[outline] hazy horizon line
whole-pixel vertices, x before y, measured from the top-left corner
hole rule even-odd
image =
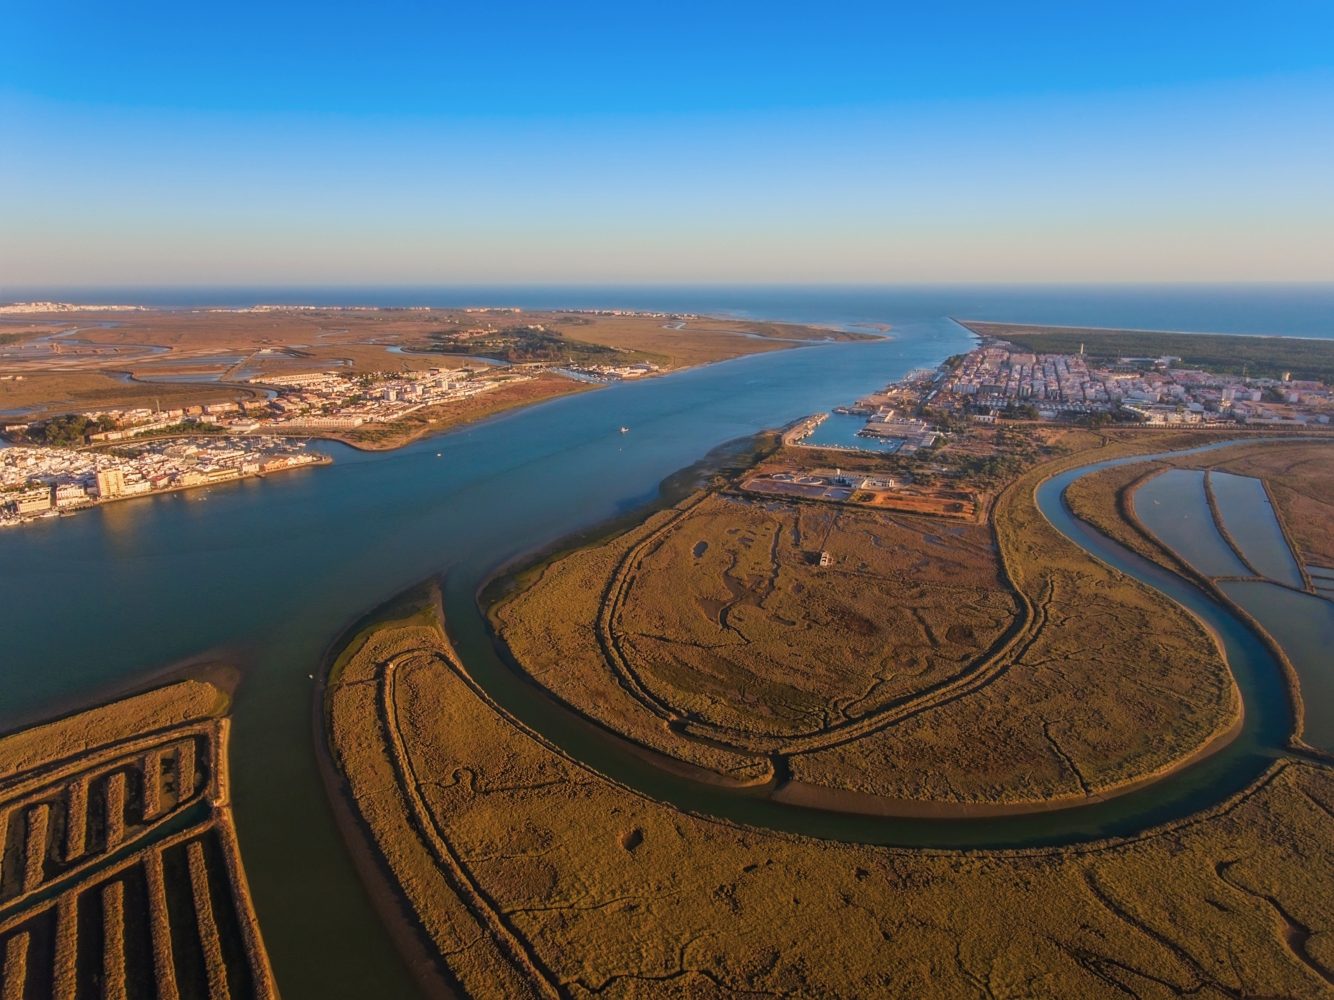
[[[685,281],[679,280],[535,281],[513,280],[498,281],[386,282],[379,281],[281,282],[197,282],[42,284],[0,285],[0,295],[8,296],[61,291],[71,293],[115,291],[192,290],[294,290],[401,289],[406,290],[515,288],[570,289],[658,288],[835,289],[1002,288],[1136,289],[1141,288],[1334,288],[1334,279],[1268,279],[1260,280],[1214,279],[1210,280],[1112,281],[1066,280],[953,280],[869,282],[865,281]]]

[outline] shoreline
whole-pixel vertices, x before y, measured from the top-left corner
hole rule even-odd
[[[329,691],[334,668],[362,632],[372,627],[403,595],[397,595],[358,618],[330,640],[316,668],[311,701],[311,735],[318,770],[337,833],[355,872],[358,882],[412,979],[429,1000],[466,1000],[466,995],[432,948],[427,930],[414,913],[407,897],[360,810],[346,776],[340,770],[333,755]]]
[[[618,382],[591,382],[560,375],[569,385],[561,391],[536,399],[515,401],[511,404],[473,414],[461,414],[457,418],[431,422],[407,436],[380,442],[362,440],[352,435],[312,428],[264,427],[255,432],[231,435],[225,431],[205,434],[175,433],[163,435],[148,434],[123,443],[143,444],[169,440],[215,439],[230,436],[246,438],[258,434],[332,442],[366,453],[390,452],[496,418],[522,412],[539,405],[612,386]],[[99,499],[63,510],[53,507],[49,511],[0,523],[0,528],[21,526],[43,520],[57,520],[68,515],[85,511],[116,501],[141,499],[213,486],[244,479],[263,478],[269,473],[254,473],[212,483],[179,486],[143,494]],[[783,344],[777,351],[816,347],[834,343],[870,343],[889,338],[883,335],[857,334],[849,341],[764,338]],[[641,382],[737,361],[755,355],[749,353],[654,372],[642,378],[618,381]],[[314,460],[279,471],[334,464],[332,457],[318,453]],[[71,449],[89,451],[112,450],[123,442],[85,444]],[[15,443],[0,437],[0,447]],[[393,424],[379,425],[391,429]]]
[[[466,414],[457,419],[430,424],[405,438],[383,443],[363,441],[335,433],[318,433],[280,428],[261,428],[264,433],[279,437],[301,438],[311,442],[329,441],[366,453],[387,453],[496,418],[517,414],[541,405],[610,386],[617,383],[593,383],[565,377],[570,384],[567,390],[536,399],[517,401],[510,405],[476,414]],[[222,485],[243,480],[264,478],[271,473],[252,473],[216,482],[173,487],[144,494],[99,499],[62,510],[54,507],[43,513],[0,522],[0,528],[21,527],[45,520],[59,520],[70,515],[85,512],[113,502],[145,499]],[[733,362],[756,355],[742,354],[731,357],[656,372],[644,378],[629,380],[635,383]],[[136,444],[173,440],[214,439],[230,436],[224,433],[147,435],[124,442]],[[284,472],[335,464],[331,456],[316,452],[312,461],[273,471]],[[816,341],[784,340],[778,351],[817,347],[840,341],[824,340]],[[123,442],[86,444],[72,450],[91,451],[112,450]],[[886,337],[863,335],[846,343],[871,343]],[[251,434],[229,435],[248,438]]]
[[[1028,323],[1007,321],[996,321],[950,316],[948,318],[978,337],[989,336],[975,332],[968,324],[974,323],[991,327],[1006,327],[1027,332],[1068,331],[1086,331],[1100,333],[1162,334],[1188,336],[1253,338],[1282,340],[1293,340],[1320,343],[1328,343],[1331,337],[1310,336],[1268,333],[1251,333],[1112,326],[1094,326],[1079,324]]]
[[[263,479],[271,475],[311,468],[332,465],[334,460],[329,456],[314,452],[315,457],[308,461],[274,470],[239,475],[209,483],[182,485],[135,495],[121,495],[97,499],[62,509],[54,507],[40,514],[28,516],[19,516],[16,520],[0,522],[0,527],[20,527],[44,520],[59,520],[68,516],[86,512],[121,502],[150,499],[173,494],[205,489],[255,479]],[[215,439],[224,435],[171,435],[156,440],[201,437]]]
[[[636,379],[605,382],[587,382],[563,376],[576,385],[572,390],[541,399],[520,402],[508,407],[434,427],[399,443],[380,445],[352,440],[330,433],[314,434],[293,432],[290,436],[335,442],[368,453],[393,451],[436,436],[442,436],[461,428],[481,424],[492,419],[513,415],[544,404],[566,399],[585,393],[614,387],[618,385],[634,385],[736,362],[760,355],[751,353],[658,371]],[[778,350],[791,350],[818,347],[833,343],[869,343],[882,338],[868,338],[844,342],[826,340],[812,341],[789,340],[782,343],[791,345]],[[733,442],[725,442],[720,448]],[[695,463],[685,468],[693,468]]]
[[[546,702],[616,746],[664,772],[705,784],[753,794],[768,789],[764,796],[772,801],[821,812],[890,819],[976,819],[1060,812],[1105,802],[1167,779],[1225,749],[1242,733],[1245,723],[1245,703],[1219,637],[1209,626],[1201,625],[1225,663],[1238,709],[1224,724],[1216,726],[1193,750],[1148,772],[1129,777],[1090,794],[1064,794],[1037,800],[956,801],[896,798],[840,788],[822,788],[790,779],[780,780],[771,772],[766,779],[741,780],[644,745],[562,699],[531,676],[516,660],[497,625],[495,611],[520,585],[529,584],[557,560],[634,529],[653,516],[680,503],[663,489],[654,501],[578,534],[514,558],[485,576],[474,593],[492,646],[502,665]],[[1022,621],[1004,636],[988,662],[1022,639]],[[1283,666],[1291,698],[1293,675],[1282,653],[1275,657]],[[1069,469],[1055,468],[1034,484],[1034,494],[1045,482]],[[1093,457],[1105,444],[1091,449],[1082,465],[1094,465],[1106,459]],[[753,753],[756,762],[771,761],[771,754]],[[1291,748],[1300,751],[1311,750],[1298,739]],[[1265,643],[1272,654],[1276,644],[1272,639]],[[1240,616],[1243,625],[1250,625],[1249,616]],[[1013,590],[1023,604],[1022,591]]]
[[[286,437],[307,438],[311,440],[330,441],[364,452],[370,453],[395,451],[432,437],[444,435],[464,427],[482,423],[493,418],[516,413],[553,401],[564,399],[604,387],[593,383],[580,383],[570,378],[571,385],[567,390],[536,399],[517,401],[508,406],[431,423],[404,438],[381,442],[359,440],[353,436],[313,429],[260,428],[264,432]],[[471,398],[485,398],[485,393]],[[377,425],[393,428],[392,424]]]
[[[1126,487],[1123,516],[1132,530],[1182,568],[1174,572],[1229,611],[1251,631],[1278,663],[1284,680],[1284,685],[1293,721],[1286,745],[1289,750],[1326,760],[1334,758],[1331,754],[1306,742],[1303,737],[1305,729],[1305,704],[1299,674],[1283,646],[1252,614],[1239,604],[1210,578],[1200,573],[1181,555],[1156,538],[1140,520],[1134,509],[1133,496],[1140,487],[1171,467],[1162,467],[1148,471]],[[1297,548],[1293,543],[1278,505],[1272,503],[1272,495],[1266,482],[1265,491],[1270,496],[1272,509],[1297,564],[1305,577],[1305,569],[1296,557]],[[1255,442],[1238,439],[1234,444],[1242,446]],[[1289,435],[1273,437],[1274,441],[1284,441]],[[1217,526],[1222,534],[1222,521],[1215,516]],[[1228,536],[1224,535],[1225,542],[1232,545]]]

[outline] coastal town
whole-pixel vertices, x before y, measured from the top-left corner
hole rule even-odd
[[[106,444],[167,433],[292,434],[305,435],[324,430],[351,430],[370,423],[391,424],[429,406],[465,399],[511,384],[528,380],[533,376],[501,370],[436,369],[420,372],[358,374],[334,371],[256,376],[247,382],[266,391],[268,399],[248,403],[227,401],[173,408],[140,407],[86,411],[60,418],[8,423],[2,427],[5,437],[13,443]]]
[[[1245,377],[1187,366],[1177,357],[1119,357],[1111,363],[1093,363],[1083,354],[1035,353],[995,337],[982,337],[974,350],[950,357],[934,369],[918,369],[851,404],[809,416],[787,428],[778,460],[762,463],[740,484],[742,492],[977,522],[984,516],[998,480],[1018,467],[1045,427],[1117,425],[1128,430],[1161,428],[1314,430],[1328,427],[1334,414],[1334,393],[1324,382],[1310,379]],[[854,445],[816,433],[828,419],[865,418]],[[857,470],[829,466],[831,454],[842,454]]]
[[[2,431],[11,447],[0,450],[0,526],[8,526],[86,509],[105,502],[201,486],[330,461],[293,439],[354,434],[364,428],[390,427],[425,409],[458,402],[529,381],[552,369],[579,381],[608,382],[639,378],[659,371],[654,363],[637,362],[625,364],[577,364],[561,366],[480,365],[419,371],[359,373],[335,370],[259,375],[246,380],[268,398],[250,402],[226,401],[172,408],[142,407],[101,409],[3,425]]]
[[[523,310],[516,308],[430,308],[290,306],[201,307],[181,310],[112,305],[89,308],[43,299],[0,306],[0,437],[4,454],[0,493],[0,525],[15,525],[92,508],[105,502],[197,487],[322,461],[301,441],[329,438],[362,449],[382,450],[498,413],[613,383],[640,380],[687,367],[823,339],[857,340],[861,336],[788,324],[705,318],[689,313],[619,309]]]
[[[147,407],[95,410],[3,425],[4,437],[14,446],[0,452],[0,526],[79,510],[112,500],[183,489],[327,461],[291,439],[354,434],[365,428],[388,427],[427,408],[468,399],[554,371],[580,380],[602,382],[641,378],[659,371],[651,362],[566,362],[562,364],[484,365],[397,372],[320,371],[257,375],[246,380],[266,398],[167,408]],[[1130,426],[1250,426],[1303,428],[1328,425],[1334,412],[1334,394],[1323,382],[1290,378],[1251,378],[1183,366],[1178,357],[1127,357],[1096,365],[1082,354],[1036,354],[995,338],[983,338],[975,350],[949,358],[934,370],[916,370],[835,413],[866,417],[858,436],[868,441],[866,450],[912,457],[966,427],[1018,421],[1102,423],[1115,421]],[[879,489],[838,481],[804,482],[801,470],[776,470],[777,478],[756,480],[755,491],[844,493],[871,505],[939,506],[939,512],[972,518],[978,509],[973,497],[901,497],[908,481]],[[810,417],[787,434],[788,444],[830,448],[807,440],[828,414]]]
[[[497,369],[481,370],[434,368],[424,372],[352,374],[331,371],[250,378],[250,383],[269,387],[274,393],[250,428],[302,433],[332,429],[351,430],[370,423],[391,424],[427,407],[482,394],[508,383],[527,380],[530,376]]]
[[[985,338],[975,350],[949,358],[935,370],[916,370],[851,405],[836,407],[833,413],[867,418],[857,436],[868,440],[866,449],[907,455],[937,445],[942,434],[966,424],[985,425],[1005,421],[1073,422],[1095,424],[1112,422],[1149,427],[1272,427],[1297,429],[1327,427],[1334,416],[1334,390],[1322,381],[1291,378],[1252,378],[1183,366],[1179,357],[1121,357],[1111,364],[1094,365],[1082,354],[1034,354],[995,338]],[[790,444],[802,444],[829,414],[819,414],[804,421],[790,436]],[[839,447],[826,443],[809,443],[814,447]]]
[[[55,447],[11,447],[0,449],[0,527],[69,513],[113,501],[206,486],[329,462],[328,458],[307,449],[304,443],[273,437],[236,437],[228,435],[217,439],[179,439],[151,442],[112,451]]]
[[[12,447],[0,450],[0,527],[88,508],[103,502],[184,489],[325,462],[329,459],[307,450],[305,442],[294,439],[355,430],[369,424],[390,425],[426,407],[474,396],[532,377],[498,370],[433,369],[423,372],[360,375],[336,372],[272,375],[249,380],[265,389],[270,398],[256,403],[221,402],[166,409],[143,407],[89,411],[43,420],[6,424],[2,431]]]
[[[984,417],[1015,409],[1042,419],[1074,419],[1099,413],[1149,425],[1244,424],[1304,426],[1308,424],[1328,424],[1334,411],[1334,393],[1321,382],[1291,378],[1249,378],[1182,366],[1179,357],[1120,357],[1113,365],[1091,366],[1083,354],[1035,354],[1019,350],[1004,342],[992,342],[947,363],[925,403],[944,412]]]

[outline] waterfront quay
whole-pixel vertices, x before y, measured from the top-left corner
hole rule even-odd
[[[954,356],[933,370],[918,369],[851,404],[834,408],[833,413],[867,418],[857,436],[879,442],[877,450],[907,455],[937,446],[944,432],[959,430],[965,424],[995,424],[998,420],[1087,421],[1163,426],[1320,428],[1328,426],[1334,416],[1334,391],[1322,382],[1310,380],[1251,378],[1179,366],[1179,357],[1119,358],[1114,363],[1094,366],[1081,354],[1034,354],[990,337],[972,351]],[[828,414],[816,414],[788,432],[785,444],[832,447],[809,440]]]
[[[0,450],[0,526],[11,526],[42,518],[53,517],[114,501],[205,486],[328,462],[328,457],[307,450],[305,443],[272,437],[230,437],[162,440],[109,451],[58,447],[11,447]]]

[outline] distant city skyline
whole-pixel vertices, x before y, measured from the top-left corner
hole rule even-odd
[[[22,3],[7,13],[5,56],[0,61],[0,285],[27,286],[210,284],[732,282],[1125,282],[1334,280],[1334,50],[1334,8],[1322,3],[1123,5],[1101,12],[1053,4],[955,6],[944,12],[879,7],[816,13],[767,5],[675,6],[669,16],[610,5],[455,10],[397,3],[362,12],[296,4],[279,11],[243,4],[205,10],[152,3],[126,12],[88,3]]]

